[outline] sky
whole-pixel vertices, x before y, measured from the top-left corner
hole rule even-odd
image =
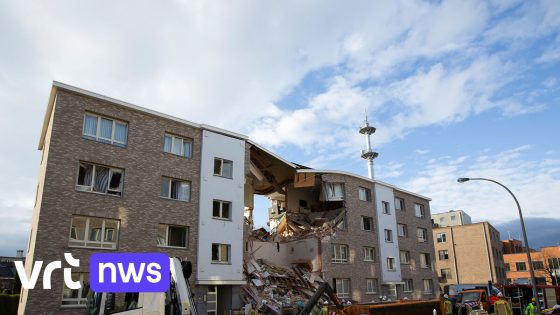
[[[502,188],[487,182],[456,183],[456,177],[487,177],[503,182],[518,196],[526,218],[549,220],[560,219],[560,49],[560,1],[473,0],[469,1],[188,1],[0,1],[0,182],[0,255],[11,255],[27,246],[40,157],[37,147],[51,84],[55,80],[192,121],[213,125],[243,134],[289,160],[312,167],[343,170],[367,176],[366,163],[358,156],[366,141],[357,131],[367,111],[370,122],[378,129],[371,139],[379,156],[375,161],[376,178],[431,198],[432,213],[462,208],[476,221],[487,220],[498,226],[519,218],[513,201]],[[259,199],[256,219],[262,222],[266,205]],[[557,245],[560,232],[552,232],[551,245]],[[527,234],[539,232],[537,227]]]

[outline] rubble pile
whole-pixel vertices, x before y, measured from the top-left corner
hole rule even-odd
[[[279,314],[287,308],[296,309],[303,306],[314,293],[316,289],[323,281],[320,277],[313,275],[308,268],[300,265],[294,265],[290,268],[287,268],[274,265],[270,262],[263,259],[251,259],[245,263],[244,270],[248,280],[248,284],[242,287],[241,296],[245,303],[250,304],[254,302],[261,308],[264,300],[271,312]]]
[[[270,234],[274,234],[278,236],[280,241],[289,241],[308,238],[313,235],[321,237],[327,236],[335,234],[337,225],[342,221],[346,214],[344,209],[333,210],[315,213],[290,213],[288,217],[287,213],[279,217],[279,222],[278,227]]]

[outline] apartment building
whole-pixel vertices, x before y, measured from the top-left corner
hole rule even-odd
[[[63,253],[70,253],[80,261],[80,267],[72,269],[72,279],[82,283],[82,289],[73,290],[65,286],[61,269],[56,271],[51,276],[52,290],[22,290],[19,313],[82,314],[89,289],[89,256],[97,252],[159,252],[193,262],[193,273],[190,278],[199,313],[219,314],[242,307],[240,290],[247,282],[244,272],[244,261],[252,255],[251,233],[252,213],[263,209],[254,209],[254,195],[267,195],[275,207],[277,241],[266,244],[290,249],[290,254],[303,254],[296,263],[309,256],[316,274],[331,282],[340,296],[366,302],[380,295],[396,298],[428,299],[438,295],[437,277],[434,267],[434,249],[429,237],[431,230],[429,199],[376,180],[344,172],[315,170],[289,162],[251,141],[245,136],[207,125],[194,123],[54,81],[48,103],[39,144],[42,155],[25,268],[28,276],[35,261],[64,261]],[[308,225],[296,233],[297,224]],[[282,257],[276,253],[266,259]],[[303,250],[294,249],[296,242]]]
[[[514,239],[509,239],[507,240],[502,240],[502,246],[504,255],[506,254],[510,254],[521,253],[525,252],[525,248],[520,240]]]
[[[450,284],[486,283],[491,280],[494,283],[505,283],[506,275],[503,262],[503,255],[499,232],[489,222],[481,222],[472,224],[443,227],[438,227],[433,229],[433,238],[436,254],[436,264],[438,273],[440,277],[439,281],[441,285]]]
[[[82,288],[74,291],[64,286],[62,270],[55,271],[51,277],[52,289],[23,290],[19,308],[20,314],[82,314],[89,288],[89,256],[96,252],[160,252],[192,262],[194,271],[191,279],[200,309],[209,312],[240,307],[238,288],[243,282],[243,186],[245,178],[245,158],[248,150],[246,137],[237,134],[176,118],[54,81],[49,99],[39,144],[42,156],[25,269],[28,276],[35,261],[64,261],[63,253],[69,252],[80,261],[80,267],[72,270],[72,280],[82,282]],[[42,283],[42,275],[37,283]]]
[[[463,225],[472,224],[471,218],[468,214],[461,210],[452,210],[442,213],[436,213],[432,215],[433,224],[440,227],[455,226]]]
[[[558,285],[560,278],[560,246],[553,246],[549,247],[543,247],[538,251],[531,252],[531,258],[535,275],[535,280],[537,284],[548,285]],[[504,254],[504,260],[506,272],[507,283],[527,284],[532,282],[531,281],[528,261],[526,252],[518,252],[520,253]]]

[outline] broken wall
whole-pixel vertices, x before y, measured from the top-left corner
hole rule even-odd
[[[264,259],[276,265],[286,267],[291,267],[291,264],[304,263],[310,263],[313,271],[319,271],[319,258],[317,254],[318,250],[317,240],[313,238],[283,243],[253,241],[253,257],[256,259]]]

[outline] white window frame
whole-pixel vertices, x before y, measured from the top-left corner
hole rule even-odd
[[[415,216],[418,218],[425,218],[425,209],[424,205],[416,203],[414,204],[415,210]]]
[[[426,294],[433,294],[434,292],[433,280],[431,279],[423,279],[423,293]]]
[[[340,298],[350,298],[350,279],[348,278],[335,278],[336,295]]]
[[[376,248],[374,247],[363,247],[364,259],[364,261],[371,262],[375,262],[376,260]]]
[[[349,250],[348,245],[344,244],[332,244],[332,251],[331,262],[334,263],[348,263],[348,258]]]
[[[86,286],[84,280],[89,280],[89,274],[84,272],[72,272],[72,276],[73,275],[79,274],[79,281],[81,285],[79,289],[71,289],[66,287],[65,283],[63,283],[62,295],[61,302],[61,308],[85,308],[87,303],[87,297],[82,297]],[[64,296],[65,290],[78,291],[78,298],[65,298]]]
[[[410,279],[403,279],[404,284],[403,288],[403,292],[413,292],[414,288],[413,281],[413,279],[408,278]]]
[[[405,251],[401,250],[399,253],[400,261],[401,264],[409,265],[411,263],[410,260],[410,251]],[[403,255],[404,253],[404,257]]]
[[[390,271],[396,271],[396,261],[394,257],[387,257],[386,261],[387,265],[387,270]]]
[[[450,268],[441,268],[440,271],[441,277],[447,280],[448,279],[452,279],[452,273]]]
[[[185,226],[172,225],[164,224],[158,224],[158,232],[159,232],[160,228],[165,227],[165,239],[163,239],[159,238],[159,233],[158,234],[157,237],[157,246],[160,247],[169,248],[173,248],[188,249],[189,247],[189,227]],[[180,246],[177,246],[169,245],[169,235],[170,231],[169,231],[171,227],[176,228],[181,228],[185,229],[185,239],[184,241],[185,245],[184,247]]]
[[[371,189],[363,187],[359,187],[358,192],[358,194],[359,200],[368,202],[371,201]]]
[[[325,184],[324,182],[326,189],[325,188],[326,199],[329,201],[339,201],[344,200],[345,191],[344,190],[344,183],[336,182],[328,183],[327,181]]]
[[[123,193],[125,171],[123,169],[89,162],[81,161],[78,164],[78,168],[76,178],[75,186],[75,190],[82,192],[88,192],[97,194],[113,196],[118,197],[122,197]],[[109,169],[109,175],[107,181],[107,192],[101,192],[93,190],[95,185],[96,177],[96,167],[100,167]],[[82,165],[91,165],[92,169],[91,180],[90,185],[82,185],[78,184],[79,178],[80,169]],[[121,180],[118,189],[111,189],[110,186],[111,178],[114,173],[121,173]]]
[[[366,231],[374,231],[374,224],[373,217],[363,216],[361,216],[361,230]],[[365,224],[366,220],[369,220],[370,222],[370,229],[366,229]]]
[[[397,224],[398,236],[401,237],[407,238],[408,236],[408,231],[407,226],[408,225],[399,223]]]
[[[395,197],[395,201],[394,199],[395,205],[395,209],[398,210],[404,211],[406,210],[405,201],[403,198]]]
[[[440,233],[437,233],[436,236],[437,243],[446,243],[446,233],[442,233],[444,232]]]
[[[430,269],[431,267],[431,262],[430,255],[427,253],[420,253],[420,268],[425,269]]]
[[[185,202],[190,202],[191,196],[191,190],[192,186],[190,181],[179,179],[163,176],[161,180],[162,181],[167,180],[168,181],[168,185],[167,196],[163,196],[161,193],[161,186],[160,187],[160,197],[166,199]],[[187,199],[185,200],[171,197],[172,187],[172,182],[185,183],[188,185],[187,194]],[[161,181],[160,184],[161,185]]]
[[[418,242],[427,242],[427,229],[423,228],[417,228],[417,236]],[[421,234],[420,236],[420,232],[422,232]]]
[[[232,215],[232,202],[228,201],[214,199],[212,205],[212,217],[213,219],[231,221]],[[228,204],[229,206],[229,212],[227,217],[223,215],[223,208],[224,204]],[[214,203],[218,203],[219,205],[219,210],[218,208],[219,215],[217,216],[214,215]]]
[[[378,290],[378,280],[375,278],[366,278],[366,290],[365,294],[377,294]]]
[[[383,213],[386,214],[391,214],[391,210],[390,203],[386,201],[382,201],[382,205]]]
[[[438,250],[438,256],[439,260],[447,260],[449,259],[449,255],[448,250]]]
[[[184,158],[188,159],[192,158],[193,144],[193,140],[189,138],[182,137],[173,135],[174,134],[165,133],[164,136],[164,142],[163,151],[166,153],[172,154],[178,156],[184,157]],[[181,143],[181,150],[180,154],[173,152],[173,149],[176,141],[180,141]],[[165,147],[165,140],[167,137],[171,138],[171,146],[170,151],[167,151]],[[185,143],[190,143],[189,150],[189,152],[185,152]]]
[[[128,138],[128,123],[124,121],[88,112],[87,111],[84,115],[83,121],[82,136],[87,139],[94,140],[100,142],[114,145],[119,146],[126,146]],[[101,130],[101,119],[112,120],[112,131],[111,138],[104,138],[100,136]],[[85,129],[86,117],[88,116],[97,118],[97,124],[96,135],[86,134]],[[126,132],[125,141],[123,142],[115,140],[115,136],[116,124],[126,125]]]
[[[393,233],[392,233],[393,231],[389,229],[384,229],[384,236],[385,242],[391,243],[394,242]]]
[[[233,161],[217,157],[214,158],[214,164],[216,161],[220,161],[220,172],[216,173],[215,170],[215,166],[214,168],[213,175],[215,176],[231,179],[233,178]],[[224,175],[224,164],[226,163],[230,163],[231,165],[231,172],[230,176],[227,176],[227,174]],[[212,165],[214,166],[216,164]]]
[[[229,244],[212,243],[211,252],[211,263],[214,264],[230,264],[231,258],[231,245]],[[214,246],[218,246],[218,260],[214,260],[212,256],[213,254],[213,248]],[[227,256],[226,258],[222,257],[222,250],[223,246],[227,248]]]
[[[120,229],[120,220],[107,218],[93,217],[84,216],[78,215],[72,215],[71,225],[69,239],[69,247],[81,248],[104,249],[108,249],[115,250],[117,249],[119,229]],[[103,220],[101,229],[95,227],[95,231],[99,229],[99,235],[103,236],[99,241],[95,240],[90,240],[91,233],[92,229],[90,229],[90,219],[98,219]],[[79,218],[86,219],[84,230],[83,240],[77,239],[77,230],[73,223],[75,218]],[[107,229],[113,230],[113,237],[114,241],[106,241],[105,238],[107,234]],[[106,221],[112,221],[116,222],[116,230],[113,228],[106,228]],[[91,244],[97,244],[101,246],[91,246]],[[82,243],[84,245],[76,244],[78,243]],[[104,246],[106,245],[110,245],[110,247]]]

